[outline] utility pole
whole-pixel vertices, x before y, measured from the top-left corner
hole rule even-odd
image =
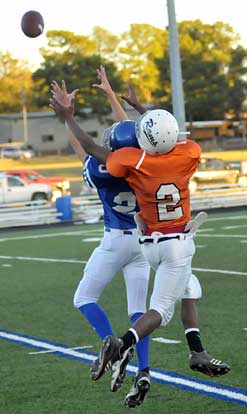
[[[185,118],[185,110],[183,88],[182,76],[180,55],[179,46],[177,25],[176,21],[175,8],[174,0],[167,0],[168,19],[169,37],[169,47],[170,65],[172,96],[173,114],[177,120],[179,127],[180,131],[186,131]]]
[[[26,96],[25,87],[23,83],[22,88],[22,104],[23,122],[23,128],[24,142],[27,146],[28,142],[28,130],[27,113],[26,100]]]

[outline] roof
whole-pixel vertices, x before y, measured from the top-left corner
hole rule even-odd
[[[191,122],[186,122],[186,126],[188,126],[188,127],[192,125],[192,127],[200,128],[211,127],[215,127],[224,125],[227,121],[223,120],[214,120],[210,121],[197,121],[190,123]]]

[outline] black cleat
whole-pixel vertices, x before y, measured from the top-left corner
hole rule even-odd
[[[112,369],[113,375],[117,369],[119,374],[124,372],[120,368],[123,363],[128,356],[129,349],[121,353],[121,349],[123,345],[123,341],[119,338],[109,335],[104,340],[100,351],[98,357],[94,362],[91,368],[91,379],[95,381],[99,379],[104,373],[111,369]],[[114,379],[114,383],[117,382],[117,375]],[[115,365],[118,360],[121,363]],[[127,362],[125,366],[126,369]]]
[[[231,370],[230,366],[223,362],[214,358],[211,356],[205,351],[199,352],[191,351],[190,356],[189,364],[191,369],[195,371],[198,371],[206,375],[213,377],[217,376],[221,376],[225,374]]]
[[[119,390],[123,383],[125,378],[127,365],[128,365],[129,361],[133,358],[134,354],[134,349],[131,347],[124,351],[123,355],[122,355],[121,359],[115,362],[112,367],[111,390],[113,392],[115,392]]]
[[[134,380],[134,383],[131,388],[130,391],[125,398],[124,402],[126,406],[130,408],[134,408],[140,406],[143,402],[146,395],[150,388],[151,384],[150,375],[145,371],[139,371],[136,376]]]

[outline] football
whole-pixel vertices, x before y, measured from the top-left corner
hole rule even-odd
[[[24,34],[28,37],[33,38],[37,37],[42,34],[42,33],[44,29],[44,20],[42,16],[38,11],[31,10],[26,12],[23,16],[21,20],[21,27]]]

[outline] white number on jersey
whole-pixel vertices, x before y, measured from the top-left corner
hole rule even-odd
[[[156,200],[165,200],[164,202],[158,202],[157,207],[158,211],[158,215],[159,221],[173,220],[183,216],[183,212],[182,207],[178,206],[177,205],[181,199],[179,190],[175,184],[162,184],[159,188],[156,193]]]
[[[126,214],[134,214],[135,212],[136,203],[136,199],[134,194],[130,192],[120,192],[119,194],[115,196],[113,200],[117,205],[113,207],[112,207],[115,211]]]

